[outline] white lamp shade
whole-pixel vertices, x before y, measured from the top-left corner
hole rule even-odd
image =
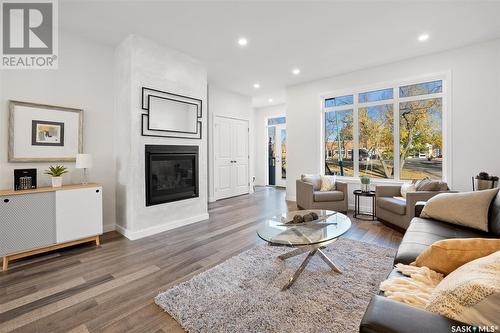
[[[89,154],[77,154],[76,157],[76,163],[75,168],[80,169],[91,168],[92,166],[92,156]]]

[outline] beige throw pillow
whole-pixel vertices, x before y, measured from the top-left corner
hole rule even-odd
[[[426,308],[428,310],[458,321],[464,322],[473,325],[484,326],[500,325],[500,317],[495,307],[485,306],[485,304],[493,304],[498,298],[500,291],[500,251],[470,262],[458,268],[443,279],[436,287],[432,293]]]
[[[421,213],[421,217],[431,218],[484,231],[488,231],[488,211],[491,202],[499,190],[499,188],[488,190],[471,192],[455,193],[441,193],[428,200]]]
[[[428,178],[426,178],[419,180],[415,180],[412,182],[416,187],[416,191],[444,191],[448,190],[447,182],[443,182],[439,180],[432,180]]]
[[[415,264],[419,267],[427,267],[432,270],[447,275],[461,266],[471,261],[491,254],[500,250],[500,239],[472,238],[466,239],[448,239],[437,241],[423,251],[416,259]]]
[[[324,192],[327,191],[332,191],[336,190],[336,175],[331,176],[321,175],[321,186],[320,191]]]
[[[403,183],[400,190],[402,198],[406,198],[408,192],[415,192],[416,190],[416,185],[412,183]]]
[[[313,185],[313,190],[316,191],[320,190],[321,186],[321,179],[319,175],[309,174],[303,174],[302,176],[301,174],[301,179],[304,183],[305,182],[309,183]]]

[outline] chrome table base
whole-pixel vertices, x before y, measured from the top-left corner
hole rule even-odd
[[[282,291],[284,291],[291,287],[303,271],[308,264],[312,257],[317,254],[332,270],[338,273],[342,273],[340,269],[336,266],[334,262],[326,256],[326,254],[321,249],[334,242],[336,239],[334,240],[313,245],[302,246],[295,249],[287,253],[278,256],[279,259],[284,260],[304,253],[309,252],[304,260],[285,286],[283,286]]]

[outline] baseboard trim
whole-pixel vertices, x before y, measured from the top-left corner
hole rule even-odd
[[[109,224],[107,225],[103,225],[103,232],[108,232],[116,230],[116,225],[114,224]]]
[[[295,203],[296,199],[296,196],[288,196],[288,194],[285,198],[286,201],[294,201]]]
[[[136,231],[132,231],[123,227],[119,225],[116,225],[116,230],[124,236],[130,240],[135,240],[154,235],[162,232],[180,227],[205,220],[209,219],[209,213],[203,214],[184,219],[173,221],[157,226],[151,227]]]

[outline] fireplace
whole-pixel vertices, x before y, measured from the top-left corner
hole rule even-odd
[[[145,145],[145,152],[146,206],[154,205],[197,197],[199,196],[198,179],[198,146],[156,145]]]

